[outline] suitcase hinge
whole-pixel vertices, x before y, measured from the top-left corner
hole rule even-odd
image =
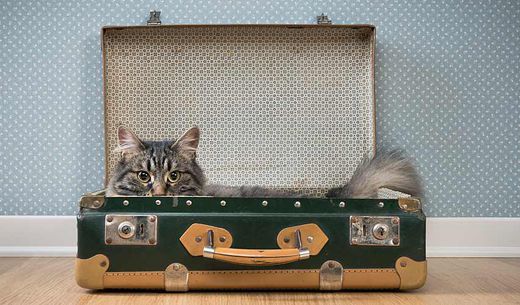
[[[323,13],[322,14],[317,16],[317,24],[332,24],[331,18],[330,20],[329,17]]]
[[[343,281],[343,269],[342,265],[338,262],[333,260],[329,260],[322,264],[320,271],[320,277],[319,275],[320,283],[320,290],[341,290]]]
[[[153,10],[150,12],[149,18],[147,22],[147,25],[160,25],[161,23],[160,17],[161,11],[157,11]]]

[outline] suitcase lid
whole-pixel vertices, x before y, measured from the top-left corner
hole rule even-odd
[[[102,31],[102,40],[105,117],[105,185],[120,157],[117,152],[117,126],[129,127],[143,140],[175,139],[190,127],[196,125],[201,128],[201,139],[198,152],[198,160],[210,182],[232,185],[254,185],[291,189],[305,189],[311,193],[321,194],[328,188],[344,184],[350,177],[362,157],[375,149],[375,91],[374,78],[375,27],[370,25],[156,25],[148,26],[105,27]]]

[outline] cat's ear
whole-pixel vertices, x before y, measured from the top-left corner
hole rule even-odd
[[[128,153],[134,153],[142,150],[145,148],[144,145],[138,137],[130,130],[123,127],[118,127],[118,145],[117,151],[119,151],[123,154]]]
[[[172,144],[172,149],[176,150],[179,154],[183,155],[188,158],[193,159],[196,157],[196,152],[199,144],[200,132],[199,128],[195,126],[186,131],[177,141]]]

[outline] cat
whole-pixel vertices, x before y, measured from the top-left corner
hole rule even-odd
[[[200,135],[199,127],[193,127],[186,131],[181,137],[174,141],[141,141],[131,130],[120,127],[118,131],[118,140],[119,146],[116,150],[121,153],[121,157],[108,184],[106,196],[181,196],[250,197],[304,197],[301,193],[290,191],[285,191],[257,186],[230,186],[208,183],[203,171],[197,162],[196,158]],[[400,151],[378,151],[373,158],[365,157],[355,171],[349,182],[342,186],[331,189],[327,192],[326,197],[350,198],[376,198],[379,188],[387,188],[418,197],[422,196],[421,180],[412,162]]]

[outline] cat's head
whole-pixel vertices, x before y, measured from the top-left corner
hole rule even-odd
[[[171,141],[141,141],[131,130],[120,127],[118,131],[118,140],[119,146],[117,150],[121,153],[121,157],[109,182],[107,190],[107,196],[165,196],[188,195],[200,195],[205,181],[205,177],[202,170],[196,162],[196,153],[199,141],[200,133],[198,128],[194,127],[185,132],[179,139]]]

